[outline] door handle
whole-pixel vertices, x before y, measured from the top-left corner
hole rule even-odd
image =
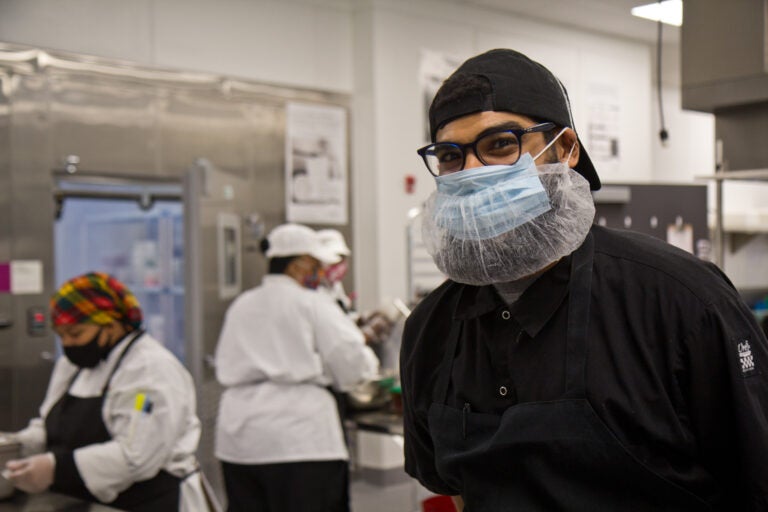
[[[10,328],[13,324],[12,320],[8,319],[9,318],[0,317],[0,329],[5,328]]]

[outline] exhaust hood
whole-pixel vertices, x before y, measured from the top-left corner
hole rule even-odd
[[[687,0],[684,4],[685,21],[681,30],[683,108],[708,112],[721,108],[768,101],[768,0],[742,0],[731,2],[719,0]]]
[[[722,143],[722,165],[719,171],[768,169],[768,145],[765,140],[768,129],[768,0],[743,0],[728,2],[720,0],[685,0],[684,5],[684,21],[681,32],[682,103],[684,109],[715,113],[716,139]]]

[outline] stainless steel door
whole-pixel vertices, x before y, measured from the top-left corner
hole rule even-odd
[[[198,453],[203,470],[217,490],[223,495],[219,466],[213,455],[213,442],[219,399],[222,390],[215,378],[213,356],[226,309],[243,287],[241,227],[243,217],[248,211],[252,200],[247,181],[240,176],[217,169],[210,161],[200,158],[185,175],[184,185],[185,267],[186,295],[185,307],[188,365],[195,381],[198,400],[198,415],[202,423],[203,430]]]
[[[54,210],[50,192],[49,166],[45,151],[46,141],[44,130],[47,113],[43,99],[48,95],[45,81],[39,77],[25,78],[0,72],[0,263],[7,279],[10,262],[31,262],[40,269],[41,284],[23,292],[4,286],[0,292],[0,324],[6,327],[0,327],[0,430],[16,430],[26,425],[30,418],[36,416],[45,392],[52,368],[54,341],[50,330],[46,325],[48,300],[53,290],[53,252],[52,229]]]

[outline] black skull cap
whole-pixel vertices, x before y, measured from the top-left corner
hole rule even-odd
[[[509,49],[494,49],[468,59],[448,78],[437,92],[429,110],[430,132],[433,143],[439,128],[451,121],[463,116],[484,111],[505,111],[555,123],[560,126],[575,129],[572,117],[569,99],[564,85],[548,69],[519,52]],[[455,101],[445,102],[438,101],[447,82],[459,75],[473,75],[486,79],[490,85],[491,92],[486,94],[481,93],[464,95]],[[574,170],[589,180],[591,190],[598,190],[601,186],[600,179],[584,146],[579,138],[580,151],[579,160]]]

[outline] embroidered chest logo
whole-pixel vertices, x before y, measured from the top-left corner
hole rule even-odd
[[[745,339],[737,343],[737,349],[743,375],[747,375],[753,373],[756,369],[755,362],[751,346],[748,340]]]

